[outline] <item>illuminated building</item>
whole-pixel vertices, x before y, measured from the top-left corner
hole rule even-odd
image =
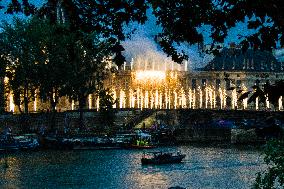
[[[256,85],[261,87],[267,82],[273,83],[278,80],[284,79],[284,64],[278,61],[271,53],[249,50],[243,54],[240,49],[235,48],[225,49],[221,50],[221,55],[216,57],[203,68],[196,70],[188,70],[188,65],[186,61],[181,66],[172,62],[160,63],[143,61],[141,58],[134,59],[130,62],[126,63],[108,77],[104,82],[105,88],[109,88],[114,98],[118,102],[112,106],[115,108],[156,109],[177,109],[181,108],[202,109],[239,109],[262,110],[266,109],[273,110],[283,110],[283,98],[279,99],[278,107],[273,107],[268,101],[263,105],[258,100],[254,103],[247,104],[248,98],[238,102],[239,97],[246,92],[251,91],[249,96],[253,94],[252,86]],[[69,102],[66,97],[61,99],[56,108],[64,111],[65,110],[72,110],[76,109],[77,102]],[[88,109],[99,109],[99,98],[96,94],[92,94],[87,99]],[[36,101],[31,103],[29,109],[35,111],[49,108],[48,104],[42,103],[38,98]],[[10,96],[7,100],[7,110],[12,110],[13,106],[12,98]]]
[[[274,56],[270,52],[265,52],[249,50],[245,53],[242,53],[241,49],[233,48],[228,49],[224,48],[221,52],[220,56],[216,56],[213,60],[204,67],[198,70],[187,70],[187,65],[173,66],[164,64],[163,68],[153,65],[155,62],[148,62],[141,64],[141,62],[135,62],[135,58],[131,63],[126,64],[108,79],[105,83],[107,87],[112,89],[114,96],[119,100],[115,106],[116,108],[137,108],[142,109],[146,108],[157,109],[167,109],[190,108],[195,109],[199,108],[206,109],[245,109],[260,110],[267,109],[282,110],[284,105],[280,97],[278,106],[274,107],[268,102],[264,104],[260,104],[257,99],[256,103],[247,104],[248,98],[238,102],[239,97],[246,92],[251,91],[250,95],[253,94],[252,86],[262,86],[267,82],[273,83],[278,80],[284,79],[284,74],[283,70],[284,66],[283,62],[278,62]]]

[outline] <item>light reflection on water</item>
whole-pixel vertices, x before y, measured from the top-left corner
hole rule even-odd
[[[186,159],[180,164],[153,166],[142,166],[140,161],[143,151],[139,150],[70,151],[51,151],[25,152],[10,154],[7,158],[9,167],[5,170],[3,157],[0,162],[0,188],[94,188],[98,189],[103,188],[125,189],[130,188],[156,188],[167,188],[173,186],[180,186],[188,188],[249,188],[254,181],[256,172],[264,170],[265,166],[258,150],[240,150],[233,148],[179,146],[181,147],[167,147],[156,149],[164,151],[180,151],[186,154]]]

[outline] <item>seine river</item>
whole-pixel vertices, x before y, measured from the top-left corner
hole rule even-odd
[[[260,151],[251,149],[245,149],[226,147],[226,148],[202,146],[181,146],[177,147],[166,147],[155,149],[155,151],[180,151],[186,154],[186,157],[182,164],[177,164],[154,166],[142,166],[140,162],[143,150],[107,150],[85,151],[51,151],[21,152],[13,153],[6,157],[8,164],[8,168],[4,168],[4,163],[3,154],[0,163],[0,188],[41,188],[39,189],[48,188],[54,189],[59,188],[81,188],[104,189],[112,188],[115,189],[166,189],[173,186],[178,186],[195,189],[199,188],[222,189],[232,188],[236,189],[240,188],[250,188],[254,182],[255,174],[259,171],[264,170],[265,166]]]

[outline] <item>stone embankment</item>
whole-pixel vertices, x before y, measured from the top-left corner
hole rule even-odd
[[[268,137],[271,137],[283,135],[284,116],[284,112],[254,111],[224,110],[193,110],[189,109],[169,110],[159,110],[155,113],[151,110],[142,110],[127,109],[123,110],[117,110],[115,114],[114,125],[117,128],[132,129],[135,125],[143,123],[143,119],[147,118],[147,116],[154,116],[157,130],[165,126],[170,130],[178,142],[209,142],[213,141],[239,143],[250,143],[261,142]],[[53,113],[34,113],[26,115],[12,114],[0,115],[0,133],[7,127],[10,127],[14,133],[38,132],[44,127],[47,131],[53,125],[54,129],[63,134],[66,130],[75,130],[80,127],[79,112],[75,111],[70,111],[66,112],[57,112],[53,118]],[[101,114],[96,111],[85,111],[83,120],[86,132],[93,133],[105,132],[107,128]]]
[[[283,136],[284,122],[284,112],[256,111],[225,110],[180,110],[176,112],[176,116],[179,122],[179,128],[176,129],[176,137],[178,141],[183,142],[208,142],[213,141],[237,143],[260,143],[264,142],[267,138],[274,137],[279,137]]]

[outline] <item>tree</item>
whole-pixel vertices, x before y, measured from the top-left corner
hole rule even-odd
[[[79,102],[80,122],[80,126],[84,128],[83,115],[83,109],[86,108],[86,102],[87,98],[90,94],[97,93],[103,89],[103,81],[108,74],[110,70],[109,63],[111,63],[112,49],[113,40],[107,40],[103,38],[99,35],[95,33],[87,34],[89,33],[79,33],[76,31],[72,31],[68,30],[72,36],[70,39],[70,44],[67,48],[68,54],[68,61],[70,65],[70,69],[66,73],[68,80],[62,87],[63,94],[64,94],[74,100]]]
[[[108,133],[109,134],[113,134],[116,128],[114,128],[115,116],[115,109],[114,111],[113,106],[116,102],[116,99],[114,99],[112,94],[111,93],[108,89],[104,90],[101,90],[98,94],[98,95],[100,98],[100,103],[99,101],[100,107],[100,116],[102,117],[101,122],[101,124],[103,124],[105,128],[103,129],[107,129]]]
[[[147,7],[146,0],[137,0],[135,1],[127,0],[105,1],[101,0],[97,1],[93,0],[89,1],[81,0],[48,0],[41,8],[37,8],[27,0],[22,1],[16,0],[12,0],[4,10],[10,14],[21,12],[27,15],[34,14],[43,17],[47,17],[53,25],[60,20],[63,22],[68,22],[71,30],[74,31],[82,31],[86,33],[90,33],[95,32],[103,35],[104,38],[114,37],[117,39],[116,44],[116,48],[112,49],[115,51],[116,55],[115,61],[119,64],[123,64],[125,58],[121,55],[122,47],[121,49],[120,41],[125,39],[125,34],[122,28],[131,21],[136,21],[142,23],[146,20],[146,11]]]
[[[269,102],[273,104],[276,108],[277,107],[279,98],[282,96],[284,96],[284,80],[281,80],[277,81],[273,84],[268,83],[264,84],[263,89],[262,89],[258,86],[253,86],[254,90],[254,92],[249,98],[249,92],[244,93],[240,96],[238,100],[241,101],[246,98],[248,98],[248,103],[250,103],[255,102],[257,98],[259,99],[261,103],[266,103],[266,97],[268,98]]]
[[[171,55],[173,60],[180,63],[187,58],[186,54],[183,52],[178,52],[174,46],[174,44],[186,43],[193,44],[197,43],[202,44],[203,40],[202,33],[198,32],[198,28],[199,28],[204,24],[210,24],[210,18],[213,17],[214,12],[214,8],[212,0],[190,1],[181,0],[173,1],[162,1],[148,0],[152,6],[154,15],[157,17],[157,21],[162,27],[162,31],[157,36],[158,42],[164,51],[169,55]]]
[[[29,22],[24,21],[19,19],[15,19],[12,25],[6,23],[3,27],[3,31],[1,34],[2,41],[6,48],[2,55],[8,60],[7,69],[8,67],[7,76],[9,79],[9,87],[10,91],[14,93],[14,100],[15,104],[19,107],[20,112],[22,112],[20,105],[24,104],[24,109],[25,113],[28,113],[28,103],[34,100],[35,95],[36,83],[36,55],[40,50],[37,45],[37,37],[29,25]]]
[[[6,70],[8,62],[8,60],[6,56],[5,55],[6,49],[5,44],[5,40],[2,35],[1,33],[0,36],[0,114],[4,112],[5,110],[6,105],[5,100],[5,88],[4,90],[5,85],[4,80],[6,76]]]
[[[68,74],[72,68],[70,64],[69,54],[68,47],[72,45],[71,40],[72,40],[72,36],[69,31],[68,26],[58,23],[54,24],[50,24],[49,20],[35,18],[37,23],[34,26],[34,30],[37,30],[37,28],[42,28],[38,31],[41,36],[38,42],[40,44],[41,54],[38,61],[38,79],[37,77],[38,85],[38,89],[40,98],[50,103],[51,111],[54,112],[56,111],[56,106],[58,102],[60,97],[64,96],[63,87],[69,81]]]
[[[257,1],[249,0],[244,1],[240,0],[221,0],[217,7],[222,7],[222,12],[224,12],[225,16],[222,20],[222,24],[226,25],[227,30],[232,27],[234,27],[237,22],[244,21],[246,17],[249,19],[248,24],[248,29],[255,29],[256,33],[243,38],[242,44],[244,49],[251,48],[270,51],[276,48],[278,41],[283,48],[284,42],[284,36],[280,34],[282,34],[284,30],[284,17],[281,13],[284,9],[284,3],[280,0],[255,0]]]
[[[172,1],[161,1],[149,0],[152,6],[159,23],[162,27],[162,32],[158,34],[160,44],[165,52],[172,56],[173,60],[180,63],[185,56],[183,52],[179,54],[176,50],[173,45],[185,42],[191,44],[202,44],[204,40],[202,34],[198,29],[207,24],[212,27],[210,33],[213,40],[212,50],[215,43],[223,43],[228,34],[229,29],[235,26],[239,22],[244,21],[248,17],[248,28],[255,29],[255,33],[245,36],[241,36],[241,44],[244,51],[249,48],[265,50],[270,51],[275,48],[278,42],[282,47],[284,44],[284,36],[282,34],[284,30],[284,17],[279,13],[284,11],[284,6],[282,0],[223,0],[213,1],[209,0],[193,1],[182,0]]]
[[[123,0],[115,1],[93,1],[75,0],[71,1],[65,0],[48,0],[45,7],[37,9],[26,0],[21,3],[17,0],[12,0],[7,9],[7,13],[18,12],[23,12],[28,15],[34,13],[48,14],[52,20],[56,20],[56,8],[61,1],[64,10],[67,12],[74,28],[80,28],[85,31],[103,31],[106,35],[110,35],[114,34],[122,40],[124,36],[122,28],[123,23],[128,23],[132,21],[144,22],[146,18],[146,11],[148,6],[152,7],[154,14],[157,18],[158,22],[162,27],[162,31],[157,36],[158,42],[166,53],[171,56],[173,60],[180,63],[187,57],[186,53],[177,51],[176,46],[181,43],[196,44],[202,45],[204,41],[203,36],[199,29],[205,25],[211,26],[210,31],[213,43],[223,43],[228,34],[228,31],[236,25],[236,23],[244,21],[248,17],[248,27],[255,30],[256,32],[247,36],[240,36],[243,49],[251,48],[271,51],[272,49],[276,47],[278,42],[283,48],[284,38],[282,34],[284,30],[284,17],[281,13],[284,11],[284,6],[281,0],[220,0],[216,1],[208,0],[193,1],[187,0],[165,1],[146,0],[130,1]]]
[[[267,171],[260,173],[257,174],[257,177],[253,188],[258,189],[273,189],[280,188],[284,187],[284,155],[283,157],[284,151],[284,141],[283,139],[279,140],[273,140],[269,141],[266,146],[264,152],[265,155],[264,160],[268,167]]]

